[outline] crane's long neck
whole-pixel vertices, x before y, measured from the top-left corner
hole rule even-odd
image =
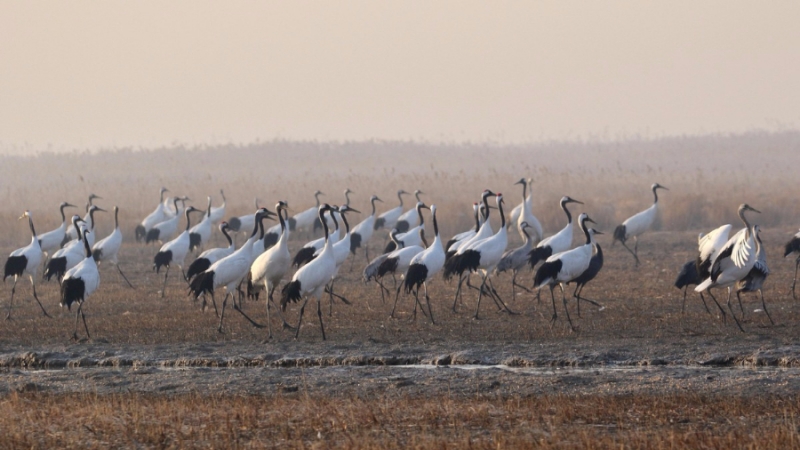
[[[329,214],[335,226],[335,230],[337,233],[338,236],[339,228],[339,224],[335,216],[335,212],[332,208],[329,212]]]
[[[207,208],[206,213],[206,217],[210,217],[211,211],[211,197],[208,197]]]
[[[92,253],[91,248],[88,241],[87,236],[90,230],[86,229],[83,232],[84,235],[84,239],[83,239],[86,257],[86,258],[91,259],[92,259]]]
[[[521,230],[523,234],[524,243],[525,247],[530,246],[530,237],[527,231],[527,227],[522,227]]]
[[[652,192],[653,190],[654,198],[654,204],[657,204],[658,200],[657,189],[657,187],[653,187]]]
[[[488,202],[488,194],[482,196],[482,201],[484,208],[484,222],[488,222],[489,220],[490,214],[490,210]]]
[[[527,195],[527,183],[524,179],[521,184],[522,184],[523,188],[522,194],[522,198],[523,202],[525,202]]]
[[[62,217],[62,223],[63,225],[66,221],[65,213],[64,212],[64,208],[68,205],[61,205],[60,209],[60,213]]]
[[[481,223],[480,220],[479,214],[480,210],[480,207],[479,207],[474,210],[475,227],[475,232],[477,233],[480,228]]]
[[[585,244],[588,245],[592,245],[593,243],[592,235],[588,229],[586,223],[586,219],[582,220],[581,221],[580,225],[584,233],[586,240]]]
[[[402,207],[404,205],[402,197],[402,193],[400,192],[398,192],[397,197],[398,195],[399,202],[399,206]]]
[[[350,198],[349,197],[350,191],[348,190],[346,190],[344,194],[346,199],[345,204],[347,206],[349,206],[350,202]]]
[[[175,197],[173,202],[175,211],[175,214],[178,215],[179,213],[178,202],[181,201],[178,197]]]
[[[30,228],[33,240],[37,240],[36,237],[37,237],[32,219],[32,218],[29,214],[28,216],[29,224],[29,228]]]
[[[115,207],[114,213],[115,213],[114,217],[115,221],[115,229],[119,229],[118,215],[119,209],[118,207]]]
[[[738,212],[738,214],[740,218],[744,224],[746,229],[746,233],[745,238],[748,239],[751,237],[751,226],[747,219],[745,215],[745,210],[741,207]]]
[[[498,204],[499,213],[501,218],[501,229],[505,229],[506,226],[506,222],[503,209],[503,201],[499,201]]]
[[[162,189],[160,192],[160,200],[159,202],[160,204],[164,202],[164,195],[166,191],[167,190]]]
[[[89,230],[92,231],[94,230],[95,226],[95,222],[94,215],[97,210],[98,209],[94,208],[90,210],[89,215],[90,222],[89,225]]]
[[[420,221],[420,226],[423,226],[424,224],[424,218],[422,212],[422,206],[418,204],[417,209],[418,216]]]
[[[346,234],[349,234],[350,232],[350,228],[349,223],[346,218],[346,215],[342,213],[340,213],[340,216],[345,225]]]
[[[320,201],[319,198],[320,192],[316,192],[315,194],[316,206],[318,209],[320,205]]]
[[[221,207],[225,207],[226,205],[226,198],[223,190],[220,190],[220,193],[223,200]]]
[[[376,207],[375,203],[376,199],[374,198],[371,199],[372,211],[372,216],[375,216],[376,212]]]
[[[233,245],[233,241],[229,234],[228,233],[228,229],[227,227],[223,227],[222,226],[221,231],[228,242],[229,243],[229,247],[232,247]]]
[[[83,235],[81,232],[79,227],[78,226],[79,218],[74,218],[72,222],[73,224],[73,226],[77,233],[77,238],[79,241],[83,240]]]
[[[439,232],[438,223],[436,216],[436,213],[435,208],[432,212],[432,219],[435,236],[434,237],[434,246],[439,246],[437,247],[442,248],[442,245]]]
[[[191,211],[190,209],[186,209],[184,212],[186,220],[186,226],[185,231],[187,231],[188,232],[190,228],[190,215]]]
[[[329,240],[329,230],[327,222],[324,216],[325,210],[319,210],[318,215],[319,213],[319,218],[324,230],[324,232],[326,247]]]
[[[260,213],[256,212],[254,227],[248,240],[251,244],[257,234],[262,226],[261,222],[262,222],[264,216]]]
[[[288,212],[285,208],[281,208],[278,212],[282,232],[281,233],[279,245],[285,246],[287,243],[289,234],[289,230],[286,225],[286,221],[288,218]],[[284,217],[285,214],[286,220]]]
[[[566,215],[568,220],[568,224],[571,224],[572,222],[572,216],[566,205],[567,205],[567,202],[566,201],[562,201],[561,203],[561,207],[563,211],[564,211]]]

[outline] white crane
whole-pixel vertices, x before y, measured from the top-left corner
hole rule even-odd
[[[314,194],[316,205],[296,214],[287,220],[290,231],[308,230],[310,232],[314,226],[314,224],[318,219],[318,211],[320,204],[319,195],[326,195],[318,190]]]
[[[350,233],[350,252],[355,255],[358,248],[364,247],[366,259],[369,261],[369,241],[370,241],[374,231],[374,226],[376,219],[376,201],[383,202],[377,195],[373,195],[370,199],[372,210],[372,214],[355,226]]]
[[[217,261],[206,270],[193,278],[190,283],[190,294],[196,299],[202,294],[210,294],[214,303],[214,289],[224,286],[226,294],[223,300],[218,328],[218,332],[223,333],[222,325],[224,318],[224,314],[228,298],[232,296],[239,285],[247,274],[252,263],[251,257],[253,249],[253,245],[257,240],[259,226],[255,225],[249,239],[238,249],[231,254]],[[256,214],[256,223],[260,223],[262,217],[275,214],[262,207]],[[236,303],[234,298],[233,308],[242,314],[252,324],[257,327],[262,327],[247,316]]]
[[[288,302],[297,302],[306,297],[300,309],[299,319],[295,334],[295,338],[299,337],[305,307],[310,297],[317,297],[317,309],[323,340],[326,339],[321,309],[321,297],[325,287],[336,270],[336,264],[333,252],[333,243],[327,239],[328,233],[328,226],[324,216],[325,212],[333,209],[329,204],[323,204],[318,211],[319,219],[323,225],[326,241],[322,252],[313,260],[295,272],[291,282],[286,284],[282,290],[281,307],[284,311]]]
[[[84,254],[82,239],[86,239],[90,246],[94,245],[96,236],[94,230],[95,221],[94,218],[94,213],[98,211],[106,211],[94,205],[91,205],[88,220],[80,219],[77,215],[73,216],[72,223],[76,230],[75,224],[76,220],[82,220],[88,233],[79,234],[79,239],[72,240],[63,247],[52,254],[52,255],[45,265],[44,276],[48,281],[55,275],[58,280],[62,279],[66,271],[72,268],[83,260]]]
[[[57,250],[61,247],[65,240],[67,225],[68,223],[65,216],[64,209],[68,207],[76,207],[66,202],[62,202],[59,207],[62,220],[61,225],[57,228],[51,231],[42,234],[38,236],[40,246],[43,252],[48,255],[55,250]]]
[[[796,291],[795,291],[797,279],[798,269],[800,266],[800,231],[794,235],[790,241],[785,244],[784,253],[784,258],[792,254],[798,254],[795,263],[795,272],[791,288],[793,297],[795,299],[797,299]]]
[[[266,306],[268,321],[269,338],[272,338],[272,334],[270,318],[270,304],[273,300],[273,294],[290,267],[291,257],[288,248],[289,229],[284,214],[288,219],[288,204],[281,200],[275,205],[282,231],[281,236],[277,243],[258,256],[250,266],[249,281],[252,285],[253,290],[257,293],[260,285],[263,284],[264,288],[267,293]],[[290,327],[282,317],[284,328]]]
[[[330,234],[326,232],[324,236],[308,243],[303,246],[295,255],[291,264],[296,267],[301,267],[311,261],[314,257],[329,241],[332,246],[340,240],[340,227],[335,215],[337,207],[328,205],[330,206],[329,214],[335,227],[335,232]],[[326,223],[328,230],[330,226],[326,219]]]
[[[728,240],[713,263],[710,272],[710,276],[695,288],[696,292],[707,292],[717,304],[725,320],[725,312],[710,291],[711,288],[728,288],[728,297],[727,302],[729,310],[740,330],[744,331],[730,306],[731,288],[736,282],[746,277],[757,261],[757,256],[760,246],[759,241],[755,239],[753,230],[745,215],[746,211],[760,212],[746,204],[741,204],[738,209],[738,214],[745,227]]]
[[[135,233],[136,241],[140,242],[145,239],[148,231],[157,224],[171,217],[171,214],[168,214],[167,209],[167,205],[164,198],[164,193],[169,192],[168,188],[162,187],[160,190],[160,199],[158,204],[154,211],[144,218],[140,224],[136,226]]]
[[[556,321],[557,315],[553,290],[556,285],[560,285],[562,293],[562,300],[570,327],[574,330],[568,310],[564,284],[577,278],[589,268],[592,256],[593,247],[591,234],[587,227],[586,222],[596,223],[585,213],[581,213],[579,217],[579,224],[584,233],[586,240],[584,244],[570,250],[552,255],[538,268],[534,278],[534,288],[540,289],[546,286],[550,288],[553,310],[552,322]]]
[[[397,228],[400,233],[404,233],[409,231],[415,227],[419,224],[419,217],[415,208],[411,208],[400,216],[394,226],[394,228]],[[425,193],[418,189],[413,192],[418,203],[425,203],[420,199],[420,195]]]
[[[668,190],[669,189],[657,183],[650,186],[654,196],[654,202],[652,206],[647,209],[636,214],[627,219],[614,230],[612,245],[619,240],[623,246],[634,256],[637,267],[640,262],[638,256],[638,236],[651,228],[658,214],[658,197],[657,190],[660,189]],[[634,249],[632,250],[626,245],[626,241],[631,238],[634,238]]]
[[[525,239],[521,226],[522,222],[527,222],[534,236],[530,236],[533,246],[543,239],[543,229],[538,219],[532,214],[532,194],[525,194],[529,187],[530,179],[521,178],[516,184],[520,184],[523,186],[522,197],[522,201],[515,210],[512,210],[510,223],[517,226],[521,237]],[[514,212],[519,208],[517,215],[515,217]]]
[[[93,230],[93,225],[91,221],[91,208],[95,199],[103,199],[93,193],[89,195],[88,200],[86,206],[86,213],[83,219],[88,225],[89,230]],[[65,242],[64,240],[63,244],[70,240],[82,240],[78,235],[77,229],[73,226],[68,226],[66,233]],[[88,242],[93,243],[92,238]]]
[[[698,237],[698,256],[694,259],[685,263],[682,267],[674,284],[678,288],[684,291],[682,307],[682,312],[685,312],[686,295],[689,286],[693,285],[697,285],[710,276],[710,270],[713,262],[717,257],[727,241],[732,227],[729,223],[719,227],[706,234],[700,233]],[[711,314],[701,291],[700,296],[707,313]]]
[[[65,306],[70,310],[73,303],[78,302],[78,307],[76,313],[76,319],[73,339],[77,340],[77,331],[79,317],[83,320],[84,328],[89,339],[90,335],[83,310],[85,300],[99,287],[100,279],[98,268],[87,239],[88,229],[84,229],[84,241],[85,257],[78,265],[67,271],[61,284],[61,307]]]
[[[212,224],[219,223],[224,217],[226,209],[226,198],[223,190],[220,188],[220,192],[223,202],[219,207],[210,207],[210,216]]]
[[[540,241],[531,251],[529,255],[529,263],[532,269],[541,261],[544,261],[551,256],[558,253],[569,250],[572,246],[573,234],[573,227],[572,216],[566,205],[570,203],[584,204],[568,196],[563,196],[560,201],[560,206],[567,217],[567,224],[557,233]]]
[[[425,297],[431,322],[435,324],[427,288],[427,282],[435,275],[442,270],[445,260],[445,253],[440,236],[436,214],[437,209],[435,205],[431,205],[430,208],[434,230],[434,240],[431,246],[415,256],[412,260],[406,272],[404,282],[407,294],[413,290],[415,297],[415,306],[414,311],[416,315],[417,304],[424,311],[418,298],[420,284],[423,285],[425,290]]]
[[[362,278],[365,284],[372,280],[373,280],[381,287],[382,302],[385,303],[384,291],[388,294],[391,292],[382,284],[381,277],[378,276],[378,270],[380,266],[391,253],[385,253],[373,259],[369,262],[363,271]],[[396,229],[393,228],[389,234],[389,238],[394,241],[398,233]],[[394,279],[395,283],[394,282],[396,288],[396,279]],[[402,248],[402,243],[398,245]],[[397,241],[395,241],[396,245]]]
[[[422,208],[428,209],[421,200],[414,206],[418,217],[418,225],[417,225],[403,233],[396,234],[395,241],[402,242],[404,247],[408,247],[416,245],[421,246],[428,246],[424,239],[424,233],[419,232],[424,229],[424,220],[422,216]],[[396,249],[397,245],[393,239],[386,246],[383,253],[388,253]]]
[[[247,231],[252,229],[255,223],[255,213],[234,217],[228,218],[228,229],[233,232]],[[254,198],[255,211],[256,210],[260,209],[258,199]]]
[[[25,247],[16,250],[11,253],[5,264],[3,282],[10,276],[14,276],[14,283],[12,287],[11,295],[6,319],[10,319],[15,291],[18,278],[26,274],[29,276],[33,291],[33,295],[42,310],[44,315],[48,316],[36,293],[35,282],[43,255],[34,227],[30,211],[26,211],[19,219],[23,219],[27,217],[32,236],[30,244]]]
[[[409,195],[407,191],[401,190],[397,191],[397,196],[399,200],[399,205],[396,207],[384,212],[377,217],[374,224],[374,229],[377,230],[383,228],[395,228],[395,225],[399,218],[403,213],[403,202],[402,195]]]
[[[177,214],[155,225],[147,231],[145,242],[148,243],[156,241],[166,242],[172,239],[175,235],[178,229],[178,225],[180,218],[180,214]],[[178,209],[178,202],[182,201],[182,199],[176,196],[172,201],[176,210]]]
[[[235,249],[235,247],[232,239],[228,233],[229,225],[227,222],[221,222],[219,228],[222,233],[228,242],[228,247],[214,248],[206,250],[197,257],[189,266],[186,272],[187,278],[191,280],[195,276],[209,268],[215,262],[233,253]]]
[[[590,299],[581,296],[585,285],[596,277],[603,266],[604,260],[602,249],[595,239],[595,236],[603,233],[590,227],[589,231],[593,247],[595,252],[590,261],[589,266],[581,275],[570,281],[565,284],[576,283],[576,288],[572,296],[576,298],[578,315],[580,318],[580,304],[581,300],[588,302],[603,310],[604,306]]]
[[[113,207],[114,215],[115,227],[111,234],[92,245],[92,256],[96,262],[108,261],[115,266],[122,277],[131,288],[135,288],[120,269],[118,259],[118,253],[121,247],[123,238],[119,225],[118,217],[119,211],[118,205]]]
[[[501,225],[498,231],[490,237],[471,244],[467,249],[451,258],[451,263],[455,268],[455,272],[459,273],[480,271],[482,275],[482,281],[479,290],[478,301],[474,318],[477,320],[483,292],[488,288],[489,295],[493,298],[499,309],[504,310],[510,314],[514,314],[501,299],[492,285],[489,279],[506,250],[508,237],[503,206],[504,201],[501,192],[495,195],[501,221]]]
[[[760,237],[760,227],[756,224],[753,228],[759,249],[756,262],[746,277],[738,281],[735,285],[735,290],[742,314],[744,315],[744,311],[739,293],[746,292],[758,292],[761,298],[762,306],[770,321],[774,325],[775,324],[768,311],[765,303],[762,288],[765,281],[770,272],[766,260],[766,252]]]
[[[212,228],[212,209],[211,204],[212,200],[210,196],[207,199],[207,206],[206,213],[198,223],[189,230],[190,244],[190,252],[208,242],[211,236]]]
[[[160,249],[154,257],[153,270],[159,273],[161,267],[166,266],[163,286],[161,292],[162,299],[165,295],[167,279],[171,265],[176,265],[181,269],[184,279],[188,281],[183,269],[185,258],[189,251],[189,245],[190,213],[198,210],[190,205],[184,212],[186,223],[185,230],[175,238],[162,245]]]
[[[346,231],[341,240],[333,244],[333,252],[336,265],[336,269],[331,277],[330,282],[326,288],[330,297],[330,305],[329,315],[332,315],[332,309],[333,297],[335,296],[347,304],[352,304],[344,296],[334,293],[334,284],[340,267],[346,260],[350,253],[349,251],[351,243],[350,228],[346,216],[349,212],[359,213],[361,212],[347,205],[343,205],[335,209],[339,214],[342,221],[344,222]],[[316,258],[322,251],[319,251],[315,255]]]
[[[404,275],[410,265],[413,258],[424,251],[425,247],[417,244],[405,246],[400,242],[401,248],[395,250],[389,253],[379,266],[377,270],[377,278],[381,278],[390,273],[394,276],[396,274]],[[390,317],[394,317],[394,313],[402,286],[402,284],[396,286],[395,300]],[[418,233],[424,233],[424,229],[419,229]]]
[[[516,278],[520,270],[525,267],[528,261],[528,255],[532,247],[532,242],[527,230],[532,227],[524,220],[519,226],[522,231],[524,241],[522,245],[514,249],[509,250],[504,253],[496,268],[497,274],[510,270],[512,273],[512,299],[516,297],[515,288],[519,287],[526,291],[531,292],[528,288],[516,282]]]

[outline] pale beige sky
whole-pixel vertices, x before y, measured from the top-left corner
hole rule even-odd
[[[241,142],[276,138],[331,140],[396,139],[459,141],[534,142],[546,139],[581,139],[747,131],[754,129],[800,129],[800,2],[790,1],[371,1],[70,1],[0,1],[0,151],[86,148]]]

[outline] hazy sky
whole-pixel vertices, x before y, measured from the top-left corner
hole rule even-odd
[[[792,1],[422,1],[102,1],[20,1],[0,1],[0,150],[92,148],[127,145],[150,147],[178,142],[191,144],[241,142],[276,138],[332,140],[392,139],[521,142],[546,139],[615,138],[639,134],[651,137],[687,133],[739,132],[755,129],[800,128],[800,2]]]

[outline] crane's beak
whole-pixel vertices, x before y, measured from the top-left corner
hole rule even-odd
[[[67,203],[63,206],[68,207],[78,207],[72,204]]]
[[[108,211],[106,210],[105,210],[99,207],[98,206],[95,210],[95,211],[106,212]]]
[[[377,197],[374,199],[380,202],[382,202],[384,201]]]
[[[353,212],[358,213],[360,214],[361,212],[353,208],[350,208],[344,212]]]
[[[604,233],[600,231],[595,229],[594,232],[595,235],[600,235],[604,234]]]

